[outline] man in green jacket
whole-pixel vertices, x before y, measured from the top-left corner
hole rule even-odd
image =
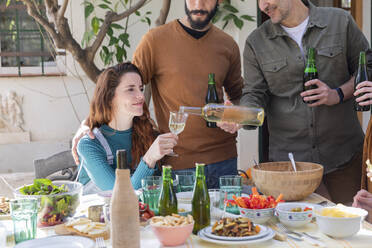
[[[368,48],[368,42],[357,26],[350,14],[343,10],[334,8],[321,8],[314,6],[309,0],[259,0],[259,8],[271,18],[250,34],[246,41],[244,52],[244,74],[245,80],[241,105],[264,107],[267,114],[269,134],[269,159],[275,161],[288,160],[288,152],[293,152],[297,161],[305,161],[319,163],[324,166],[324,176],[319,192],[337,202],[347,203],[352,201],[352,196],[359,190],[360,186],[363,140],[364,135],[353,107],[353,75],[357,69],[359,52]],[[313,47],[316,51],[315,58],[319,79],[303,82],[303,76],[307,49]],[[306,86],[314,85],[315,89],[303,91],[304,82]],[[310,104],[304,103],[312,100],[317,102]]]

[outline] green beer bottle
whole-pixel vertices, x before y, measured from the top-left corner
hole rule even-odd
[[[162,166],[162,184],[161,191],[160,193],[158,206],[159,210],[159,215],[164,216],[170,215],[173,213],[177,214],[178,212],[176,195],[174,191],[173,186],[172,171],[171,166]]]
[[[357,74],[355,77],[354,86],[354,90],[356,90],[356,86],[360,83],[364,81],[368,81],[368,76],[366,66],[366,55],[364,51],[363,51],[361,52],[360,53],[359,60],[359,64]],[[354,109],[357,111],[369,111],[370,109],[370,105],[364,106],[359,105],[359,103],[355,101],[354,102]],[[355,98],[355,99],[363,95],[365,93],[363,93],[359,95],[353,98]]]
[[[317,87],[316,85],[306,86],[305,87],[305,83],[309,81],[314,79],[318,79],[318,74],[315,62],[315,49],[313,48],[309,48],[308,50],[307,61],[306,66],[304,72],[303,87],[303,91],[311,90],[312,89],[316,89]],[[304,103],[311,104],[316,102],[316,100],[311,100]]]
[[[206,179],[204,171],[205,164],[200,164],[196,163],[196,177],[194,185],[192,201],[192,215],[194,219],[195,223],[194,225],[193,232],[195,235],[200,230],[210,225],[210,200],[208,191],[206,183]]]

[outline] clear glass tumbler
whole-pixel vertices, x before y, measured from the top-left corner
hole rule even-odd
[[[18,199],[10,201],[10,209],[11,217],[13,222],[14,230],[14,236],[16,244],[27,240],[34,239],[36,235],[37,227],[37,219],[38,203],[37,199],[27,198],[29,199]]]

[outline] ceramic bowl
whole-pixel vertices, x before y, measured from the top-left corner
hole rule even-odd
[[[179,246],[185,243],[187,239],[191,234],[193,229],[194,223],[194,222],[190,224],[182,226],[159,226],[153,225],[150,221],[150,225],[155,235],[163,246]]]
[[[319,210],[314,212],[319,229],[323,233],[336,238],[343,238],[352,236],[356,234],[360,230],[362,222],[366,216],[367,216],[368,212],[362,209],[358,208],[342,206],[342,207],[336,206],[348,213],[355,214],[358,216],[354,217],[336,217],[322,216]],[[323,209],[328,209],[327,207]]]
[[[240,216],[249,218],[253,223],[258,224],[264,224],[274,216],[274,212],[275,208],[257,209],[253,209],[243,208],[239,207],[240,212]]]
[[[311,221],[314,216],[313,210],[314,210],[314,206],[306,203],[293,202],[289,202],[291,203],[279,203],[275,209],[276,216],[277,216],[280,222],[287,226],[292,227],[298,227],[303,226],[307,224]],[[297,208],[305,209],[307,207],[312,209],[312,210],[303,211],[299,212],[295,212],[291,211],[292,209]]]

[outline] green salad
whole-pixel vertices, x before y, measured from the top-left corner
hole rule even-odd
[[[67,194],[57,195],[58,194],[64,193],[68,192],[68,188],[64,184],[60,186],[54,185],[51,180],[47,179],[35,179],[32,185],[25,186],[20,189],[20,193],[24,195],[32,195],[40,197],[40,207],[38,213],[38,226],[50,226],[58,224],[63,223],[67,217],[72,215],[76,209],[76,208],[79,203],[79,193],[72,195]]]

